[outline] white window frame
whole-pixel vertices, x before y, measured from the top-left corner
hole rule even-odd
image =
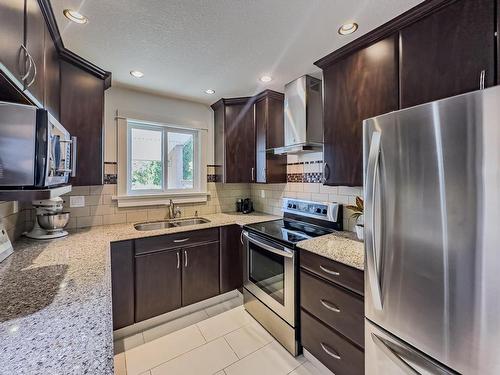
[[[118,201],[118,207],[125,207],[159,205],[167,204],[170,199],[177,203],[189,203],[206,202],[208,194],[206,180],[206,166],[203,162],[203,156],[206,151],[206,135],[202,133],[207,129],[201,129],[132,119],[118,118],[118,194],[112,198]],[[162,148],[163,178],[161,190],[131,190],[131,132],[132,128],[151,130],[162,130]],[[168,189],[168,154],[165,150],[168,146],[168,131],[193,135],[193,189]]]

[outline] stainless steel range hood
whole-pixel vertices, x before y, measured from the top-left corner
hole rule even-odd
[[[274,154],[297,154],[309,152],[321,152],[323,148],[323,122],[322,99],[322,80],[306,75],[288,83],[285,87],[285,96],[284,109],[285,115],[284,126],[284,142],[286,146],[274,149]]]

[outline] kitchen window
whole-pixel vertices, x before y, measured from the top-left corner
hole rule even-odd
[[[127,172],[127,191],[129,195],[140,194],[156,194],[160,193],[194,191],[199,188],[199,150],[198,131],[189,129],[183,129],[167,126],[151,125],[129,121],[127,127],[128,151]]]
[[[202,163],[203,148],[202,143],[204,129],[186,128],[177,126],[127,119],[119,124],[118,141],[119,166],[118,173],[118,194],[117,198],[119,206],[162,205],[172,199],[179,203],[198,202],[207,201],[206,184],[201,177],[203,172]]]

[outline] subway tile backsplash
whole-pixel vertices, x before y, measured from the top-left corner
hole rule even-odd
[[[343,225],[345,230],[353,231],[357,220],[351,219],[352,211],[345,208],[345,205],[354,204],[356,196],[363,196],[363,191],[362,187],[335,187],[325,186],[320,183],[289,183],[285,184],[251,184],[251,196],[254,203],[254,210],[276,215],[282,215],[281,210],[281,198],[297,198],[307,200],[322,202],[336,202],[344,205],[344,210],[343,215],[344,221]]]

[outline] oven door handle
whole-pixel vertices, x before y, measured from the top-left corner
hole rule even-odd
[[[294,258],[294,251],[285,247],[283,250],[275,248],[271,246],[261,242],[249,236],[248,232],[243,231],[243,236],[250,242],[268,251],[281,256],[289,258]]]

